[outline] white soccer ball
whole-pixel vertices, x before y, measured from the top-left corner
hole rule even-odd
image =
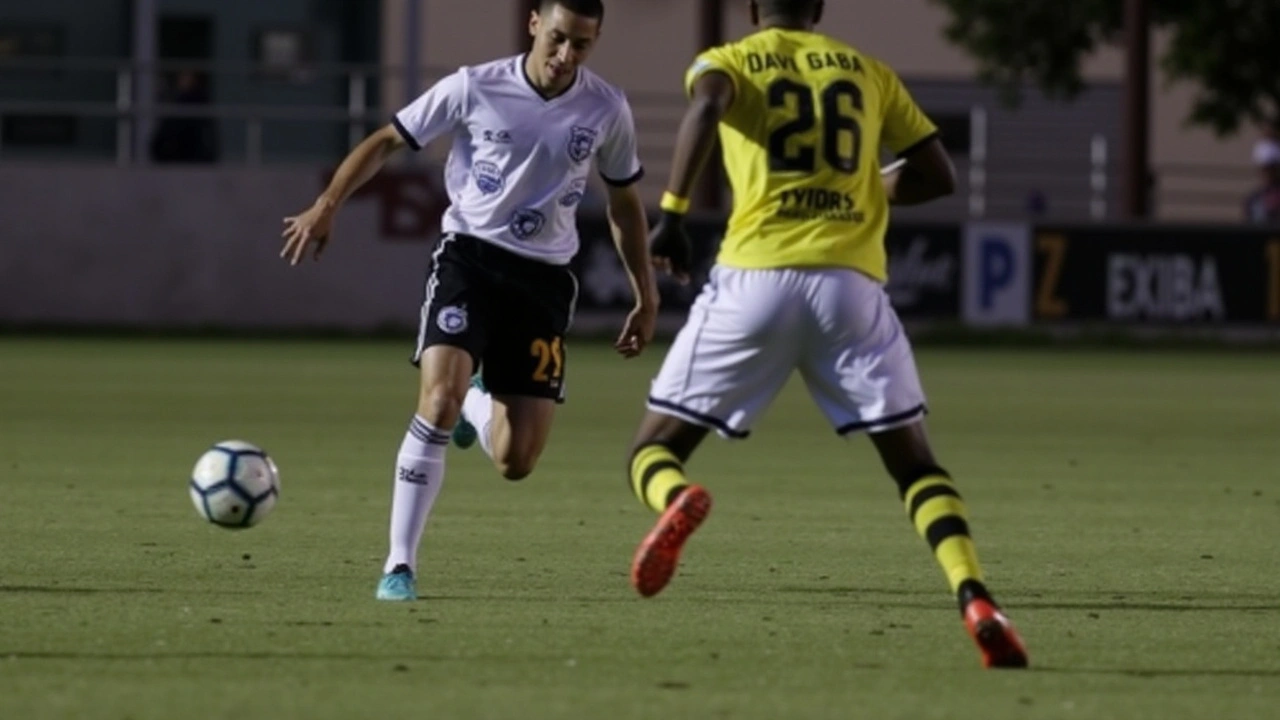
[[[189,487],[191,498],[200,516],[217,526],[233,529],[244,529],[258,524],[270,513],[277,501],[279,489],[279,477],[277,467],[267,453],[255,445],[240,440],[228,440],[216,444],[204,453],[195,465]]]

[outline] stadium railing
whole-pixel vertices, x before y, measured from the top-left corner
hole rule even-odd
[[[255,166],[280,162],[267,151],[266,127],[283,123],[343,129],[347,145],[354,145],[405,100],[406,68],[385,65],[315,64],[284,70],[267,66],[185,61],[141,65],[120,58],[0,58],[0,127],[10,118],[68,117],[113,124],[113,137],[94,146],[46,147],[28,157],[44,161],[107,158],[121,167],[148,163],[147,141],[157,122],[166,118],[208,118],[239,129],[221,161]],[[968,152],[957,159],[961,187],[957,196],[941,203],[900,211],[906,220],[979,219],[990,218],[1068,221],[1100,221],[1116,217],[1115,151],[1102,133],[1092,137],[1089,147],[1061,149],[1035,157],[1008,157],[988,131],[988,109],[977,105],[970,110]],[[1158,168],[1155,196],[1158,217],[1234,219],[1248,188],[1249,174],[1228,166],[1166,165]],[[679,93],[629,93],[636,118],[643,161],[648,171],[641,193],[655,203],[667,178],[673,140],[686,102]],[[221,94],[268,97],[268,102],[169,103],[158,99],[162,77],[183,71],[196,71],[213,79]],[[289,156],[288,162],[333,163],[341,147],[334,143],[322,143]],[[423,86],[444,74],[444,68],[424,67],[412,74]],[[0,133],[0,161],[25,158],[27,154],[5,145],[5,133]],[[331,93],[332,102],[298,102],[301,93]],[[1032,187],[1047,199],[1047,207],[1038,216],[1029,192]],[[438,150],[427,157],[439,159]]]
[[[145,136],[161,118],[202,118],[237,121],[245,126],[243,156],[245,164],[263,164],[263,124],[272,120],[346,127],[348,142],[356,143],[367,133],[370,122],[385,121],[386,112],[372,103],[375,82],[385,86],[403,74],[378,65],[316,64],[288,72],[261,66],[234,66],[223,63],[179,61],[142,65],[115,58],[0,58],[0,111],[0,120],[22,115],[38,117],[62,116],[86,119],[107,119],[115,122],[114,161],[123,166],[147,162]],[[320,89],[322,83],[344,83],[346,103],[278,102],[244,103],[175,103],[158,100],[162,77],[186,71],[199,73],[218,81],[229,78],[240,81],[240,94],[253,94],[255,79],[282,83],[284,87]],[[86,147],[70,146],[52,156],[62,159],[84,159]],[[33,87],[42,78],[46,80],[38,90],[23,97],[12,97],[10,87]],[[13,155],[0,136],[0,158]],[[317,148],[316,161],[331,159],[331,154]],[[272,89],[267,85],[258,87],[258,91]],[[40,159],[51,157],[47,151]]]

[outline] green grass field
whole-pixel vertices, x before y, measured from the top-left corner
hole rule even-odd
[[[1023,632],[1035,667],[1029,672],[984,672],[927,548],[914,534],[866,441],[839,442],[794,383],[746,443],[709,442],[689,467],[716,494],[716,512],[688,548],[683,572],[658,599],[634,597],[626,577],[632,550],[654,519],[630,495],[620,474],[623,454],[660,352],[627,364],[598,347],[575,345],[570,362],[570,394],[539,472],[521,484],[503,482],[477,450],[451,453],[447,483],[423,545],[419,603],[382,605],[371,599],[383,555],[394,454],[411,414],[416,381],[401,343],[8,339],[0,347],[0,718],[732,718],[1254,718],[1275,716],[1280,687],[1280,356],[1263,354],[922,350],[919,360],[934,411],[930,421],[938,452],[965,492],[991,585]],[[246,532],[222,531],[199,521],[185,491],[190,466],[207,444],[232,436],[257,442],[273,453],[282,471],[282,502],[262,526]]]

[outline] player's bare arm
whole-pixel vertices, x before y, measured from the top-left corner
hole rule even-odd
[[[918,205],[951,195],[956,191],[956,177],[954,165],[941,141],[935,137],[909,153],[900,167],[886,174],[883,178],[886,194],[892,205]]]
[[[667,192],[663,199],[663,217],[653,232],[651,244],[655,265],[684,283],[688,282],[693,258],[689,241],[683,230],[682,223],[689,206],[688,199],[714,147],[720,121],[733,103],[735,91],[732,79],[722,72],[708,71],[697,79],[692,89],[692,98],[678,131]]]
[[[349,153],[337,170],[328,186],[311,207],[298,215],[284,219],[285,228],[282,234],[285,244],[279,256],[296,265],[305,257],[308,247],[313,248],[313,258],[319,259],[329,238],[332,222],[339,208],[355,191],[380,171],[389,157],[407,144],[403,136],[394,126],[389,124],[372,134]]]
[[[629,315],[615,346],[619,353],[628,358],[638,356],[652,339],[654,333],[659,302],[659,298],[647,244],[648,226],[643,203],[635,184],[624,187],[609,187],[608,216],[614,241],[631,283],[635,299],[635,307]]]

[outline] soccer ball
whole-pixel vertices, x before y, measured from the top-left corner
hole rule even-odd
[[[216,444],[204,453],[194,466],[189,488],[192,501],[201,517],[218,526],[233,529],[241,529],[251,527],[262,521],[274,507],[278,498],[279,476],[276,466],[267,453],[255,445],[240,440],[228,440]]]

